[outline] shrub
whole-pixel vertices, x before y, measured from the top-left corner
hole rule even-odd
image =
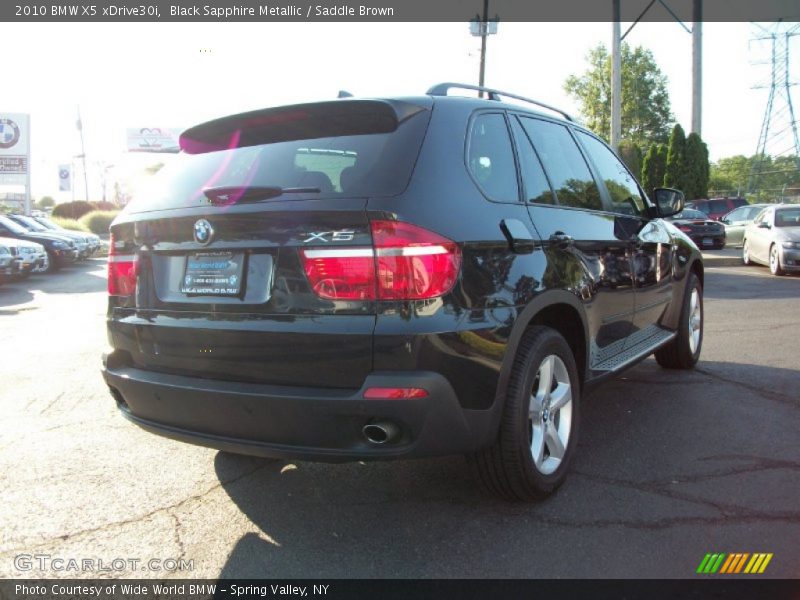
[[[52,219],[56,224],[66,229],[75,231],[84,232],[89,232],[88,228],[79,221],[72,219],[63,217],[53,216]]]
[[[53,198],[49,196],[44,196],[38,201],[37,206],[41,209],[45,209],[50,208],[55,206],[55,202]]]
[[[80,218],[80,223],[90,231],[98,235],[107,234],[111,223],[120,211],[116,210],[111,210],[105,211],[97,210],[86,214]]]
[[[63,217],[76,220],[95,209],[92,203],[84,201],[75,201],[56,205],[53,210],[52,215],[56,217]]]
[[[107,201],[94,201],[90,203],[94,206],[95,210],[102,211],[118,211],[119,207],[112,203]]]

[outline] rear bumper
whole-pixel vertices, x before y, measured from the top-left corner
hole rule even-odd
[[[124,416],[146,430],[173,439],[236,453],[278,458],[331,462],[418,457],[471,452],[485,444],[491,421],[491,412],[466,410],[461,407],[451,386],[445,378],[433,372],[378,372],[370,374],[360,390],[340,390],[271,386],[259,384],[201,379],[154,372],[116,364],[113,353],[104,359],[103,375]],[[418,387],[429,391],[426,398],[382,400],[364,399],[363,392],[370,387]],[[387,420],[398,427],[399,433],[394,440],[381,445],[369,442],[361,432],[365,424]]]

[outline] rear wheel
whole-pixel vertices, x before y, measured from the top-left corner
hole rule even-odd
[[[780,276],[784,275],[785,273],[780,262],[780,254],[777,245],[773,244],[770,249],[769,260],[769,264],[770,270],[773,275]]]
[[[678,333],[672,341],[655,352],[655,357],[659,365],[665,368],[674,369],[691,369],[696,365],[701,351],[703,335],[703,307],[702,288],[696,274],[690,273],[682,309]]]
[[[548,327],[537,326],[530,329],[523,338],[513,366],[498,438],[494,445],[475,454],[473,460],[479,478],[491,492],[511,500],[528,501],[540,499],[554,492],[564,482],[577,442],[579,419],[579,380],[575,359],[567,342],[559,333]]]

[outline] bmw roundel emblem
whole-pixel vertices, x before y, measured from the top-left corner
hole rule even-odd
[[[194,226],[194,237],[195,241],[201,244],[208,244],[212,239],[214,233],[214,229],[208,221],[204,219],[199,219]]]
[[[0,149],[8,149],[14,146],[20,140],[20,130],[17,124],[10,119],[4,118],[0,120]]]

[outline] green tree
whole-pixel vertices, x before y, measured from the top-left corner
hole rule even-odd
[[[621,102],[622,106],[621,119],[622,137],[644,147],[656,142],[666,142],[673,119],[666,78],[657,65],[651,51],[639,46],[632,50],[628,44],[622,44],[621,55]],[[604,44],[599,44],[587,54],[588,68],[581,76],[571,75],[564,84],[564,90],[579,102],[581,113],[590,129],[608,141],[610,134],[611,112],[611,57]]]
[[[55,206],[55,201],[52,197],[48,196],[44,196],[39,200],[37,204],[38,208],[43,209],[49,208]]]
[[[664,175],[666,167],[666,160],[667,152],[665,144],[652,144],[649,149],[643,161],[641,176],[642,185],[648,195],[652,196],[654,189],[663,185]]]
[[[643,157],[641,148],[636,143],[629,140],[623,140],[620,144],[618,151],[619,156],[634,175],[638,178],[641,174]]]
[[[663,182],[664,186],[682,190],[686,187],[685,170],[686,136],[680,124],[676,124],[674,127],[670,136],[668,150],[666,165],[666,169]]]
[[[686,139],[683,173],[684,177],[683,190],[688,200],[692,200],[707,197],[708,183],[708,166],[707,149],[697,133],[691,133]]]

